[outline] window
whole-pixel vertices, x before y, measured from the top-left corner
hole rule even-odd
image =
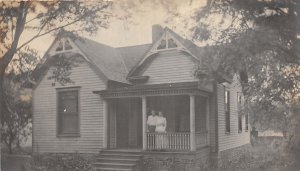
[[[57,45],[56,51],[61,51],[73,49],[69,41],[70,40],[65,39],[61,39],[60,41],[59,39],[58,47]]]
[[[159,44],[156,49],[158,50],[162,50],[167,49],[177,48],[178,46],[176,42],[169,34],[165,34],[162,39],[159,43]]]
[[[245,131],[248,131],[248,124],[249,120],[248,115],[247,113],[245,116]]]
[[[69,40],[66,40],[65,43],[65,50],[69,50],[72,49],[72,45],[71,47]]]
[[[242,96],[241,92],[237,92],[237,100],[238,114],[238,132],[241,133],[242,131],[242,116],[240,112],[242,105]]]
[[[57,91],[57,95],[58,95],[57,99],[58,111],[57,116],[58,114],[57,129],[58,136],[78,136],[79,134],[79,89],[75,88],[70,88],[72,89],[61,89]]]
[[[227,90],[225,90],[225,125],[226,133],[229,133],[230,131],[230,92]]]
[[[239,113],[238,115],[238,132],[241,133],[242,131],[242,117]]]
[[[63,45],[62,41],[59,41],[58,46],[57,45],[56,51],[62,51],[63,49]]]
[[[242,96],[241,92],[237,92],[237,99],[238,107],[241,107],[242,103]]]

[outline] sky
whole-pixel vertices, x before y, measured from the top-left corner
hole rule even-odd
[[[162,1],[158,0],[125,0],[130,7],[131,2],[135,4],[135,8],[130,8],[131,18],[120,20],[112,17],[110,20],[109,28],[107,29],[100,28],[97,34],[93,36],[85,35],[80,35],[82,36],[114,47],[118,47],[135,45],[149,43],[151,42],[152,34],[152,25],[159,24],[164,27],[167,26],[184,37],[188,37],[190,34],[187,28],[191,28],[193,20],[191,18],[197,8],[202,7],[206,4],[206,0],[166,0]],[[49,47],[54,39],[53,35],[47,35],[33,41],[29,46],[38,50],[40,55],[43,55]],[[35,33],[31,31],[27,31],[22,35],[20,43],[24,42],[33,36]],[[124,9],[117,7],[112,9],[111,13],[121,16]]]

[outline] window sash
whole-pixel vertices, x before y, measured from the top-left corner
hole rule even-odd
[[[79,133],[79,90],[73,89],[69,89],[65,90],[59,90],[57,94],[57,107],[58,105],[57,113],[58,117],[56,118],[58,119],[57,124],[57,133],[59,136],[62,135],[68,135],[73,136],[71,135],[77,136]]]
[[[247,113],[245,116],[245,129],[247,132],[249,128],[248,124],[249,120],[249,117]]]
[[[238,131],[241,132],[242,132],[242,116],[240,114],[238,117]]]
[[[230,92],[227,90],[225,90],[225,96],[224,100],[225,104],[224,107],[225,105],[225,132],[228,133],[230,132]]]

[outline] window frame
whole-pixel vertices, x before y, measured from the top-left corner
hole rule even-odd
[[[245,132],[248,132],[249,130],[249,114],[246,114],[245,117]]]
[[[80,86],[75,86],[77,87],[70,87],[56,88],[56,136],[59,137],[80,137],[80,112],[81,114],[80,105]],[[60,133],[60,121],[59,104],[59,93],[65,92],[69,92],[72,91],[76,91],[77,93],[77,117],[78,119],[77,123],[77,127],[78,129],[76,133]]]
[[[226,134],[230,134],[231,130],[231,126],[230,119],[231,121],[230,114],[230,90],[225,88],[224,95],[224,102],[225,118],[225,132]],[[227,95],[225,94],[228,93]]]
[[[243,129],[242,120],[242,115],[238,114],[238,133],[242,133]]]
[[[241,107],[242,109],[243,102],[242,98],[242,94],[241,92],[237,92],[237,101],[238,117],[238,133],[241,133],[243,130],[243,126],[242,122],[243,118],[241,114],[240,113]]]

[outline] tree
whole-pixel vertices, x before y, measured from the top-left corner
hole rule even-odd
[[[108,28],[108,19],[113,15],[108,11],[111,7],[113,2],[101,0],[89,2],[79,1],[59,1],[55,0],[53,1],[4,1],[0,2],[0,81],[0,113],[1,123],[5,123],[2,120],[6,118],[2,117],[5,111],[7,115],[7,106],[4,102],[5,95],[4,92],[4,80],[7,70],[18,52],[20,52],[26,48],[34,40],[42,36],[56,32],[63,28],[75,33],[84,32],[92,34],[96,33],[99,28]],[[35,33],[35,35],[29,38],[24,42],[20,44],[20,40],[26,31],[31,31]]]
[[[276,0],[263,1],[259,0],[244,1],[236,0],[208,0],[207,6],[198,11],[194,21],[197,21],[196,26],[192,28],[194,32],[194,39],[201,41],[206,40],[213,44],[212,50],[206,52],[204,61],[208,61],[212,58],[217,58],[217,63],[213,66],[204,62],[210,73],[225,73],[229,74],[233,72],[239,73],[242,82],[244,94],[246,95],[249,102],[256,121],[267,123],[273,118],[278,124],[286,118],[286,124],[290,123],[292,117],[286,114],[292,106],[298,100],[300,91],[300,69],[299,44],[300,24],[299,20],[300,10],[300,2],[295,0],[286,0],[282,1]],[[197,69],[196,73],[201,76],[205,75],[201,69]],[[280,111],[278,107],[283,107],[286,111]],[[260,113],[253,112],[254,109]],[[208,77],[215,74],[206,75]],[[299,115],[299,113],[294,113],[294,115]],[[267,125],[272,127],[272,123]],[[291,134],[295,135],[296,131]]]
[[[7,68],[15,56],[16,53],[24,49],[32,41],[40,37],[57,31],[63,28],[65,28],[76,33],[81,32],[87,32],[91,34],[96,33],[99,28],[106,28],[108,25],[108,20],[111,15],[108,11],[112,4],[112,2],[99,0],[101,1],[86,2],[76,1],[46,1],[42,2],[34,1],[8,1],[0,2],[0,11],[1,15],[0,20],[1,31],[0,38],[1,47],[0,48],[1,52],[0,59],[0,112],[3,113],[3,81],[5,74]],[[25,30],[35,32],[35,35],[23,43],[19,44],[21,36],[25,33]]]
[[[32,123],[32,95],[31,95],[33,84],[31,81],[31,72],[34,67],[39,62],[38,58],[38,53],[34,50],[26,48],[26,50],[17,53],[13,60],[11,62],[12,66],[9,71],[8,70],[6,76],[4,79],[4,90],[5,88],[4,97],[4,109],[2,115],[1,126],[1,140],[8,148],[11,154],[14,146],[20,148],[21,141],[26,141],[29,134],[31,134],[31,130],[30,123]]]

